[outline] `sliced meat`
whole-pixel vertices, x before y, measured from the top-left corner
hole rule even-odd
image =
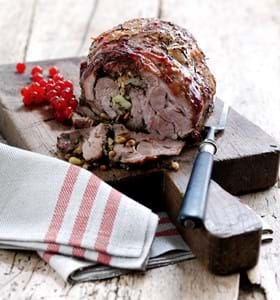
[[[83,156],[86,161],[95,161],[103,157],[103,146],[105,143],[107,138],[108,128],[105,124],[101,123],[100,124],[95,127],[94,127],[90,130],[88,138],[86,138],[83,144],[82,149]]]
[[[145,128],[143,114],[142,102],[145,97],[144,91],[142,89],[136,88],[132,88],[130,91],[129,96],[131,100],[131,104],[132,104],[130,112],[130,117],[126,124],[130,129],[135,130],[140,130],[144,128]]]
[[[94,74],[92,73],[87,76],[87,80],[85,80],[82,92],[83,97],[89,101],[94,101],[94,97],[93,88],[96,78]],[[83,64],[81,69],[80,71],[80,75],[83,76],[84,72],[88,71],[87,70],[87,65]],[[99,106],[98,108],[101,110],[103,109]]]
[[[155,140],[143,141],[138,144],[136,150],[143,155],[151,156],[155,156],[159,157],[160,156],[173,156],[178,155],[181,153],[183,146],[184,148],[184,143],[180,141],[173,142],[175,141],[168,139],[163,141]]]
[[[126,164],[142,164],[147,161],[154,160],[162,156],[172,156],[179,155],[183,148],[185,143],[182,141],[176,141],[169,139],[161,140],[155,137],[150,134],[132,132],[126,129],[122,124],[116,124],[112,127],[115,133],[115,137],[118,136],[124,136],[126,141],[121,144],[115,144],[113,149],[116,154],[113,158],[113,162],[120,162]],[[129,141],[135,141],[132,143]]]
[[[166,137],[173,139],[183,138],[190,134],[193,129],[192,126],[192,119],[193,111],[191,107],[184,104],[184,99],[178,96],[176,97],[171,93],[166,84],[153,75],[146,75],[145,78],[149,87],[147,91],[145,99],[142,106],[144,121],[150,132],[158,135],[161,139]]]
[[[79,144],[81,140],[82,135],[81,132],[77,131],[73,131],[73,132],[66,133],[62,133],[57,139],[57,149],[61,152],[65,154],[73,152],[75,149]]]
[[[88,106],[84,105],[79,105],[76,110],[76,112],[80,115],[84,117],[88,117],[92,119],[93,121],[96,117],[96,115]]]
[[[70,133],[63,133],[58,139],[57,147],[63,154],[73,154],[82,144],[81,151],[82,153],[79,152],[86,161],[94,162],[106,157],[114,163],[119,163],[131,165],[140,165],[148,161],[154,160],[164,156],[172,156],[179,155],[183,148],[185,143],[182,141],[167,139],[161,140],[151,134],[143,133],[137,133],[129,130],[122,124],[114,124],[112,127],[107,124],[101,123],[94,127],[74,131]],[[114,152],[114,156],[110,156],[110,151]],[[114,141],[112,138],[112,133],[114,136]],[[107,142],[111,139],[111,143]]]
[[[96,103],[98,103],[98,106],[102,107],[102,110],[112,119],[114,119],[117,115],[116,111],[115,110],[112,106],[112,98],[118,95],[119,94],[119,90],[118,85],[115,81],[107,77],[103,77],[103,78],[98,79],[94,91],[95,91],[95,95]]]
[[[92,119],[88,117],[84,117],[76,113],[73,113],[72,118],[71,117],[73,125],[76,129],[87,128],[91,127],[93,125],[93,121]]]
[[[147,161],[152,159],[156,159],[156,157],[152,157],[144,155],[140,153],[133,147],[129,147],[123,144],[115,144],[113,148],[113,150],[116,154],[113,159],[114,162],[126,164],[134,164],[132,165],[139,164],[137,165],[142,164]]]

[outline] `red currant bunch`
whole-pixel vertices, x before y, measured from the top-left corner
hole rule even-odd
[[[38,65],[32,68],[30,73],[31,83],[28,85],[23,87],[20,92],[23,97],[22,100],[25,106],[29,106],[33,104],[38,104],[47,103],[53,108],[55,116],[57,121],[62,122],[66,120],[71,119],[72,114],[76,109],[78,105],[78,102],[75,97],[73,83],[69,80],[65,80],[63,76],[59,70],[56,66],[51,66],[48,71],[49,76],[46,79],[43,75],[43,68]]]

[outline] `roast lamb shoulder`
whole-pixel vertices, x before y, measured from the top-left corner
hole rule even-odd
[[[193,36],[185,29],[175,24],[157,19],[139,18],[128,21],[105,32],[93,39],[88,56],[86,61],[81,64],[80,75],[81,97],[81,106],[90,112],[90,116],[98,127],[93,129],[83,146],[85,153],[83,158],[87,160],[101,157],[101,149],[104,155],[115,154],[108,157],[113,163],[135,164],[156,159],[163,156],[179,155],[184,145],[184,140],[190,136],[196,136],[201,130],[208,113],[212,106],[216,86],[214,77],[207,66],[205,56],[198,46]],[[128,132],[130,137],[134,142],[127,146],[127,141],[122,143],[116,142],[120,129]],[[108,150],[108,145],[101,147],[104,143],[106,134],[110,134],[113,139],[113,143]],[[76,119],[77,124],[88,124],[85,120]],[[109,124],[111,129],[105,129],[104,124]],[[96,152],[99,148],[98,156]]]
[[[207,112],[213,103],[213,97],[215,93],[215,80],[206,64],[204,55],[193,36],[185,29],[174,24],[156,19],[139,18],[126,22],[102,34],[93,40],[87,60],[81,70],[81,78],[80,83],[82,91],[82,102],[88,104],[96,115],[101,118],[109,119],[113,122],[120,122],[130,129],[150,133],[161,138],[182,139],[193,133],[201,130]]]

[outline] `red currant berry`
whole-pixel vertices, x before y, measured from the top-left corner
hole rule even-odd
[[[75,111],[78,105],[78,101],[76,99],[72,98],[72,99],[68,101],[68,105],[74,109]]]
[[[20,92],[22,96],[26,96],[28,94],[29,88],[30,87],[27,86],[23,87],[20,91]]]
[[[55,84],[54,90],[55,89],[60,95],[62,91],[64,87],[64,86],[62,81],[57,81]]]
[[[24,63],[17,63],[16,66],[16,72],[20,74],[24,73],[26,68],[26,64]]]
[[[60,85],[56,85],[55,88],[55,89],[60,96],[62,89]]]
[[[50,84],[48,83],[45,88],[46,92],[48,93],[50,91],[54,90],[55,85],[54,84]]]
[[[55,81],[51,78],[48,79],[48,84],[55,84]]]
[[[55,66],[53,66],[49,68],[48,72],[50,77],[52,77],[56,74],[59,73],[59,69]]]
[[[54,97],[50,98],[49,102],[55,111],[56,108],[55,107],[57,102],[59,101],[60,97],[58,96],[52,96]]]
[[[69,88],[67,88],[63,90],[62,89],[61,96],[66,99],[66,101],[72,100],[71,99],[73,95],[73,93],[71,89]]]
[[[44,102],[44,98],[43,98],[39,96],[36,98],[35,97],[35,102],[36,104],[40,104]]]
[[[32,104],[32,98],[28,96],[24,96],[22,100],[25,106],[28,106]]]
[[[65,120],[64,113],[63,111],[56,111],[55,114],[56,120],[60,122],[63,122]]]
[[[49,99],[49,100],[54,97],[57,96],[58,96],[58,94],[56,90],[51,90],[46,93],[47,99]]]
[[[64,84],[62,80],[59,80],[55,82],[55,86],[60,86],[61,89],[64,89]]]
[[[30,86],[29,87],[30,91],[34,91],[38,92],[41,88],[40,84],[37,82],[32,82]]]
[[[55,80],[55,85],[60,85],[62,89],[63,88],[64,90],[64,81],[62,80],[57,80],[56,82]]]
[[[64,78],[62,74],[60,73],[58,73],[53,76],[53,80],[56,81],[63,80]]]
[[[75,110],[71,107],[66,107],[64,111],[64,116],[66,119],[70,119],[74,111]]]
[[[46,96],[46,92],[44,87],[40,87],[40,89],[38,91],[39,96],[41,100],[41,102],[44,102],[45,101],[47,97]]]
[[[40,86],[42,87],[46,87],[46,86],[48,83],[47,79],[41,79],[39,82]]]
[[[64,82],[64,86],[65,88],[69,88],[73,89],[73,85],[72,81],[68,80],[65,80]]]
[[[32,102],[36,103],[40,103],[41,99],[38,92],[33,90],[30,92],[30,97],[32,101]]]
[[[36,73],[32,75],[31,80],[34,82],[38,82],[42,80],[43,80],[43,75],[40,73]]]
[[[64,111],[65,109],[68,105],[66,101],[64,101],[66,100],[60,97],[60,99],[56,102],[55,107],[56,110],[59,111]]]
[[[43,72],[43,68],[41,66],[37,65],[38,66],[34,66],[31,70],[31,75],[34,75],[38,73],[42,74]]]

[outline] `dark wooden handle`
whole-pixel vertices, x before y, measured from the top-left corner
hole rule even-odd
[[[200,146],[200,150],[195,160],[192,170],[189,182],[185,193],[183,199],[182,203],[177,220],[180,224],[187,228],[194,228],[202,226],[205,215],[207,203],[209,183],[210,182],[213,164],[213,160],[214,154],[216,150],[216,146],[212,140],[205,140]]]

